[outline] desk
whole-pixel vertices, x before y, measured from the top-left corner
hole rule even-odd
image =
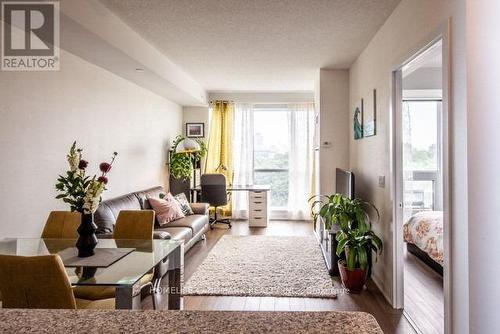
[[[249,206],[249,227],[267,227],[269,220],[269,204],[270,200],[268,194],[271,189],[269,185],[233,185],[227,188],[227,192],[244,191],[248,192]],[[201,185],[190,189],[191,193],[191,198],[193,202],[197,202],[201,192]]]
[[[84,267],[65,267],[71,286],[110,286],[115,288],[116,309],[140,309],[140,304],[134,296],[140,285],[140,279],[153,268],[161,273],[166,270],[169,274],[168,305],[170,309],[180,309],[181,303],[180,292],[182,288],[183,257],[184,253],[182,241],[174,240],[134,240],[100,239],[96,248],[135,248],[134,251],[109,266],[104,268]],[[55,254],[69,247],[74,247],[77,240],[71,239],[8,238],[0,240],[0,254],[10,255],[33,256]]]

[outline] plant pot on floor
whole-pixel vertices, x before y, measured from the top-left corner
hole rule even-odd
[[[342,282],[344,287],[350,292],[355,293],[359,293],[362,291],[367,280],[367,271],[360,268],[356,268],[353,270],[348,269],[344,260],[339,260],[338,265]]]

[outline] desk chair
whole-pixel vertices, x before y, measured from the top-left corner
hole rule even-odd
[[[231,223],[230,219],[218,219],[217,207],[228,205],[228,196],[227,192],[226,179],[223,174],[203,174],[201,177],[201,183],[200,181],[202,202],[208,203],[215,208],[214,218],[210,218],[210,228],[213,229],[213,225],[217,223],[227,224],[231,229]]]
[[[58,255],[49,255],[28,257],[22,256],[0,255],[0,288],[3,292],[3,308],[32,308],[55,309],[115,309],[115,301],[113,298],[96,301],[75,298],[65,269],[61,259]]]

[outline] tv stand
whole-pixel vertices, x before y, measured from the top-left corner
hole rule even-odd
[[[338,230],[338,226],[335,225],[330,231],[325,231],[324,224],[321,218],[315,227],[315,234],[319,244],[328,271],[331,276],[339,276],[338,262],[339,258],[336,253],[337,243],[336,238],[336,234]]]

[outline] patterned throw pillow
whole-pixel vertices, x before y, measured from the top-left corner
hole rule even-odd
[[[174,197],[177,201],[179,204],[184,215],[193,215],[194,213],[191,208],[185,194],[183,193],[181,193],[174,196]]]
[[[185,217],[181,209],[179,204],[169,192],[163,199],[148,197],[149,202],[155,212],[156,217],[160,226],[164,226],[170,222]]]

